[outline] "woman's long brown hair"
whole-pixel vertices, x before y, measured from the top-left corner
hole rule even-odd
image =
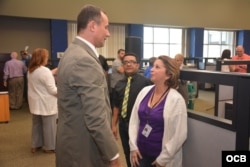
[[[179,82],[178,81],[180,73],[180,71],[177,65],[175,60],[172,58],[168,56],[162,55],[157,58],[160,59],[163,63],[166,69],[166,74],[170,76],[171,77],[167,80],[166,80],[165,84],[169,86],[170,87],[175,88],[177,87]]]
[[[48,50],[43,48],[38,48],[34,50],[32,54],[32,57],[29,63],[28,71],[31,73],[37,69],[38,67],[46,65],[48,58]]]

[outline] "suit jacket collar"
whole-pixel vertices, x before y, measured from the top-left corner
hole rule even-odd
[[[96,59],[99,64],[100,64],[100,62],[98,58],[92,48],[83,41],[77,38],[75,38],[72,43],[80,46],[89,53],[90,57],[91,56],[95,59]]]

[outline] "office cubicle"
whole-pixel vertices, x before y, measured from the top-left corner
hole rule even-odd
[[[216,115],[209,115],[193,110],[188,110],[188,136],[187,140],[184,145],[183,156],[183,165],[187,167],[196,166],[208,167],[211,166],[221,166],[221,162],[222,158],[221,155],[223,150],[249,150],[250,113],[250,86],[250,74],[232,73],[223,73],[215,71],[199,70],[191,70],[187,69],[181,71],[181,79],[195,81],[199,82],[204,83],[204,82],[211,83],[218,85],[225,85],[233,87],[232,112],[232,120],[219,117]],[[218,110],[216,106],[214,110]]]

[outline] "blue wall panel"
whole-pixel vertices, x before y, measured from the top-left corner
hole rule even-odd
[[[190,33],[190,49],[189,56],[192,57],[203,57],[203,48],[204,32],[204,28],[191,28],[189,29]]]
[[[55,67],[58,65],[57,52],[64,52],[67,47],[67,28],[67,21],[65,20],[53,20],[55,19],[51,20],[51,54],[52,52],[51,58],[52,62],[52,66]]]
[[[237,36],[237,45],[242,45],[244,47],[245,51],[246,54],[250,54],[250,30],[240,30],[242,31],[238,31]]]

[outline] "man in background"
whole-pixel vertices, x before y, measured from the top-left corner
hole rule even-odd
[[[92,5],[85,5],[78,15],[77,20],[77,36],[65,51],[63,56],[60,60],[57,73],[58,99],[58,123],[56,147],[56,167],[120,167],[121,165],[119,159],[119,151],[116,140],[112,134],[111,125],[111,109],[109,100],[107,84],[103,70],[98,59],[98,54],[96,48],[104,47],[104,42],[110,35],[108,28],[109,25],[107,16],[104,11],[97,7]]]
[[[23,62],[17,59],[18,57],[18,56],[17,52],[12,52],[10,56],[11,56],[11,60],[10,60],[5,63],[4,70],[4,78],[3,76],[4,83],[3,83],[6,88],[8,85],[10,107],[11,110],[21,109],[21,108],[23,104],[23,100],[24,82],[24,73],[28,72],[27,71],[27,68]]]
[[[109,66],[107,62],[107,60],[104,56],[100,54],[99,56],[99,60],[103,69],[104,73],[106,77],[108,88],[109,92],[109,96],[111,94],[110,79],[108,72],[109,70]]]
[[[250,56],[246,54],[245,54],[243,46],[239,45],[238,45],[236,49],[236,55],[232,57],[232,60],[250,60]],[[231,72],[234,72],[247,73],[247,65],[245,64],[242,64],[238,65],[230,65],[229,67]]]
[[[106,59],[103,55],[100,54],[99,57],[98,57],[104,72],[105,76],[109,75],[108,74],[109,67]]]
[[[29,63],[32,56],[31,57],[31,53],[30,55],[27,50],[22,50],[20,51],[21,59],[28,69],[29,66]],[[24,76],[24,86],[23,95],[24,101],[28,101],[28,96],[27,98],[28,92],[28,88],[27,77],[27,73],[25,73]]]
[[[149,66],[145,69],[144,74],[144,75],[146,78],[150,78],[151,76],[151,70],[153,66],[154,62],[156,59],[156,57],[151,57],[149,60]]]
[[[31,53],[30,55],[27,50],[21,50],[20,53],[22,60],[27,67],[29,66],[29,63],[32,56],[31,57]]]
[[[112,121],[112,130],[114,135],[117,140],[118,136],[118,132],[117,128],[118,120],[119,118],[119,132],[122,143],[123,148],[126,159],[127,167],[131,167],[130,160],[130,153],[129,142],[128,127],[130,116],[133,106],[137,96],[141,89],[153,83],[150,80],[146,78],[142,75],[138,73],[138,71],[140,64],[138,61],[137,56],[133,53],[128,53],[124,55],[122,63],[123,63],[123,68],[125,73],[125,77],[124,77],[120,80],[119,80],[115,86],[113,95],[114,103]],[[129,87],[126,91],[128,85],[129,83]]]
[[[112,65],[111,82],[111,106],[113,109],[113,98],[112,100],[114,88],[117,82],[123,78],[124,76],[124,69],[122,63],[122,59],[125,54],[125,50],[123,49],[119,49],[117,53],[117,58],[113,61]]]

